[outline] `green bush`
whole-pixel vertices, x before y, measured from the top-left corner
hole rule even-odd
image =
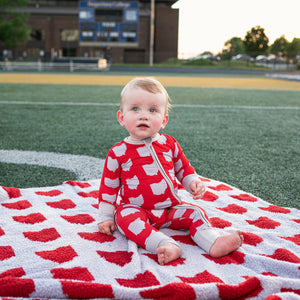
[[[200,58],[201,59],[195,59],[187,60],[185,63],[185,65],[192,66],[211,66],[215,64],[210,60],[208,59],[204,59]]]

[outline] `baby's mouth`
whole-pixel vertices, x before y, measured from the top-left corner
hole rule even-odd
[[[140,124],[136,127],[141,128],[148,128],[150,127],[146,124]]]

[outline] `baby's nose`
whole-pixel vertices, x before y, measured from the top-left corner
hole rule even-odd
[[[148,119],[148,117],[149,117],[147,112],[145,111],[141,111],[140,115],[139,116],[140,119]]]

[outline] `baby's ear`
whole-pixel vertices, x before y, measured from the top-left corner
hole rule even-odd
[[[167,124],[169,118],[170,117],[166,114],[164,117],[162,124],[161,129],[164,129]]]
[[[121,126],[124,127],[125,126],[124,121],[124,116],[121,110],[120,109],[117,113],[117,118]]]

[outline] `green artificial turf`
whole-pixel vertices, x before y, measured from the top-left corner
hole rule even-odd
[[[69,180],[76,180],[76,175],[73,173],[66,170],[41,166],[28,165],[22,164],[10,164],[0,163],[0,177],[4,177],[4,182],[9,183],[7,184],[0,183],[0,184],[5,186],[28,187],[36,187],[53,186],[66,180],[66,178]]]
[[[167,87],[167,90],[172,100],[172,104],[192,104],[215,105],[231,105],[254,106],[300,106],[299,91],[261,90],[245,90],[214,88],[201,88],[191,87],[187,88],[179,87]],[[114,103],[118,104],[122,86],[92,86],[60,85],[30,84],[0,84],[1,100],[11,101],[54,102],[71,102]]]
[[[200,175],[230,184],[276,205],[300,208],[299,199],[299,162],[300,92],[294,91],[238,90],[230,89],[189,88],[167,87],[174,105],[171,111],[169,123],[163,132],[176,137],[190,161]],[[80,105],[0,104],[0,149],[11,150],[29,150],[88,155],[104,159],[111,146],[125,137],[127,133],[118,123],[115,116],[118,109],[117,105]],[[100,103],[118,103],[121,86],[92,86],[13,84],[0,84],[1,101],[59,102]],[[66,180],[74,180],[75,174],[59,169],[21,165],[0,163],[0,185],[21,187],[57,185]],[[186,107],[176,105],[186,103]],[[196,104],[201,106],[187,106]]]

